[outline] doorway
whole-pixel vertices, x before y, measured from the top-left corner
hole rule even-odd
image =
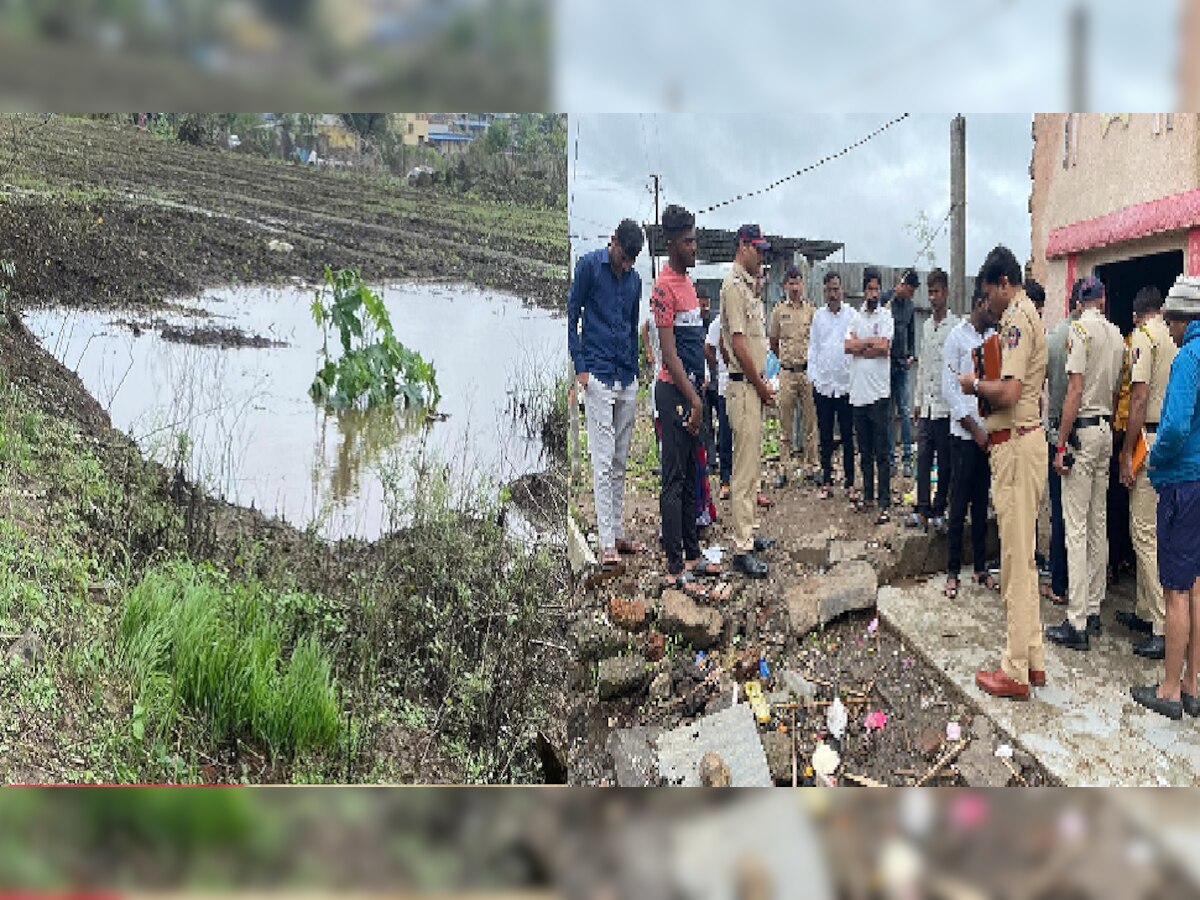
[[[1152,285],[1157,287],[1165,298],[1178,276],[1184,273],[1184,255],[1182,249],[1136,257],[1096,267],[1095,275],[1105,285],[1107,317],[1121,330],[1123,336],[1132,332],[1132,306],[1134,297],[1141,288]]]

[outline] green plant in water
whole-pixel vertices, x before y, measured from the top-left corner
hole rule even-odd
[[[325,272],[326,287],[317,291],[311,308],[314,319],[324,332],[322,362],[309,391],[315,401],[335,410],[364,406],[369,408],[393,404],[399,399],[407,406],[435,407],[440,398],[434,366],[417,352],[406,347],[397,339],[382,297],[367,286],[355,270],[340,270],[335,273],[326,265]],[[341,346],[341,355],[335,359],[329,348],[329,328],[336,330]]]

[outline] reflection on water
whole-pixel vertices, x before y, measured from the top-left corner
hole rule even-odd
[[[109,410],[114,426],[132,434],[145,453],[169,465],[182,465],[189,476],[232,501],[261,509],[330,538],[350,536],[373,538],[403,520],[403,497],[414,491],[416,465],[442,460],[463,483],[478,474],[500,483],[546,467],[544,448],[511,416],[509,398],[515,382],[550,381],[566,365],[562,321],[546,311],[524,308],[517,298],[463,287],[403,285],[382,292],[399,339],[435,363],[442,397],[438,417],[430,423],[421,412],[392,409],[330,413],[314,404],[307,393],[318,364],[322,333],[310,317],[311,289],[229,288],[182,305],[191,311],[155,315],[173,324],[232,329],[287,344],[265,348],[226,347],[166,342],[150,327],[133,330],[119,323],[135,318],[127,311],[106,313],[59,308],[29,312],[25,321],[50,352],[79,374],[87,388]],[[195,310],[211,315],[197,320]]]

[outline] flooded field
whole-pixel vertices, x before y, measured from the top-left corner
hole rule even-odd
[[[79,375],[87,388],[109,412],[115,427],[131,434],[146,455],[183,472],[228,501],[256,508],[331,539],[353,537],[372,539],[403,522],[405,497],[426,465],[450,465],[458,484],[482,476],[497,485],[547,467],[546,449],[517,414],[520,391],[551,384],[566,362],[562,320],[553,313],[526,307],[516,297],[465,287],[410,284],[385,288],[383,294],[399,339],[435,364],[442,399],[433,422],[389,411],[327,413],[307,393],[317,368],[323,333],[311,318],[312,288],[232,288],[216,290],[147,317],[140,313],[53,308],[29,311],[24,320],[46,349]]]

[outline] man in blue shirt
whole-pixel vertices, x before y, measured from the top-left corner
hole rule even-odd
[[[1158,686],[1133,686],[1131,693],[1136,702],[1173,719],[1180,719],[1185,711],[1192,717],[1200,716],[1200,702],[1197,698],[1197,676],[1200,671],[1200,276],[1180,276],[1163,306],[1163,315],[1174,342],[1180,347],[1171,367],[1154,445],[1147,458],[1149,479],[1159,495],[1157,508],[1158,572],[1166,599],[1165,678]]]
[[[623,531],[623,498],[626,464],[636,411],[638,360],[637,332],[642,282],[633,265],[643,246],[643,232],[634,220],[626,219],[621,222],[607,247],[583,255],[577,263],[568,299],[568,347],[586,409],[588,448],[593,463],[594,495],[602,565],[609,568],[620,566],[620,553],[639,553],[643,548],[639,543],[625,539]]]

